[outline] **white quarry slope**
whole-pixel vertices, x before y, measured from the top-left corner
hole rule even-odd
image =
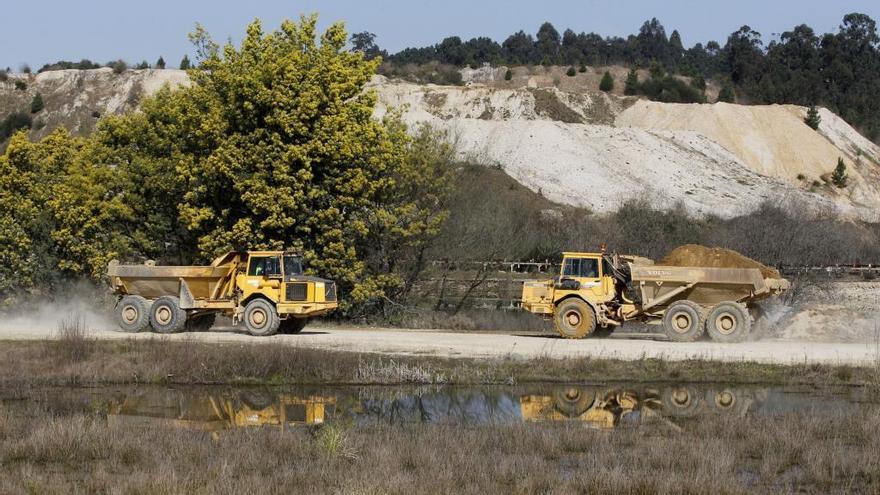
[[[369,87],[379,96],[376,118],[395,108],[410,125],[425,123],[448,130],[460,158],[501,168],[528,187],[559,203],[587,207],[599,213],[614,210],[627,200],[641,198],[663,207],[681,204],[690,211],[729,217],[750,213],[765,201],[801,211],[880,221],[880,149],[831,112],[821,108],[822,123],[817,133],[803,123],[805,108],[793,106],[692,105],[660,103],[576,89],[566,93],[554,87],[527,85],[499,87],[499,70],[465,73],[469,85],[453,87],[394,82],[377,75]],[[47,109],[35,115],[34,138],[41,138],[59,126],[80,134],[92,132],[97,116],[132,111],[144,96],[151,95],[167,83],[173,86],[190,84],[186,72],[175,70],[130,70],[118,75],[107,69],[87,70],[52,71],[34,75],[14,75],[0,85],[0,119],[15,111],[28,111],[31,98],[39,91]],[[827,184],[838,157],[844,158],[849,174],[849,185],[843,190]],[[14,80],[27,80],[27,91],[15,90]]]
[[[379,77],[374,83],[380,102],[377,116],[392,108],[401,109],[408,124],[426,123],[449,132],[460,158],[487,165],[499,166],[522,184],[554,201],[600,212],[612,211],[629,199],[647,199],[654,205],[667,207],[679,203],[692,212],[731,217],[749,213],[766,201],[800,211],[876,221],[880,218],[880,182],[876,164],[864,158],[859,161],[849,148],[878,149],[840,119],[824,109],[821,134],[803,124],[802,108],[793,106],[685,105],[664,104],[598,94],[570,94],[547,88],[542,95],[530,89],[496,89],[478,85],[461,88],[389,82]],[[823,184],[810,193],[811,182],[831,173],[839,155],[848,163],[852,185],[844,192]],[[559,122],[558,115],[566,116],[567,122]],[[547,95],[557,99],[548,105]]]
[[[91,70],[70,70],[48,71],[33,75],[18,74],[10,77],[9,81],[0,84],[0,118],[17,110],[29,109],[31,99],[36,93],[40,93],[45,103],[46,111],[34,116],[39,123],[32,132],[33,137],[40,139],[58,127],[64,127],[77,135],[89,134],[101,115],[122,113],[135,110],[143,97],[153,94],[166,84],[173,86],[188,85],[189,81],[186,71],[174,70],[129,70],[117,75],[110,67]],[[14,80],[23,80],[27,82],[27,91],[14,90]]]

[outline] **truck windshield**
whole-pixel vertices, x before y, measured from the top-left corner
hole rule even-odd
[[[301,259],[297,256],[287,255],[284,258],[284,272],[286,277],[294,276],[298,275],[302,275],[303,271]]]
[[[585,278],[598,278],[598,260],[589,258],[567,258],[564,263],[563,270],[563,276]]]

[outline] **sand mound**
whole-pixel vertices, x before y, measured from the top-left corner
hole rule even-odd
[[[666,257],[658,263],[659,265],[704,267],[719,268],[759,268],[764,278],[781,278],[779,272],[735,251],[722,248],[710,248],[693,244],[688,244],[679,247],[668,253]]]

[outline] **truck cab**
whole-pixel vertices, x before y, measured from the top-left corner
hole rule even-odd
[[[615,273],[609,255],[599,252],[564,252],[559,275],[552,280],[542,281],[528,281],[523,284],[522,306],[525,310],[548,317],[554,317],[557,329],[564,338],[582,338],[595,332],[599,327],[605,328],[619,324],[610,314],[623,304],[627,304],[621,290],[619,275]]]

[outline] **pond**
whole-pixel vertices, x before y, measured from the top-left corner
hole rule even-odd
[[[687,428],[689,423],[711,415],[730,415],[741,417],[755,415],[778,416],[802,413],[832,415],[844,414],[856,407],[880,410],[880,398],[875,390],[855,387],[840,388],[729,386],[722,384],[641,384],[634,385],[564,384],[550,383],[519,386],[369,387],[307,387],[275,388],[212,386],[131,386],[88,388],[39,388],[14,392],[2,392],[0,403],[9,414],[35,417],[86,414],[104,416],[109,424],[214,431],[241,428],[301,428],[339,421],[354,426],[436,423],[448,423],[468,426],[520,422],[569,422],[597,429],[656,427]]]

